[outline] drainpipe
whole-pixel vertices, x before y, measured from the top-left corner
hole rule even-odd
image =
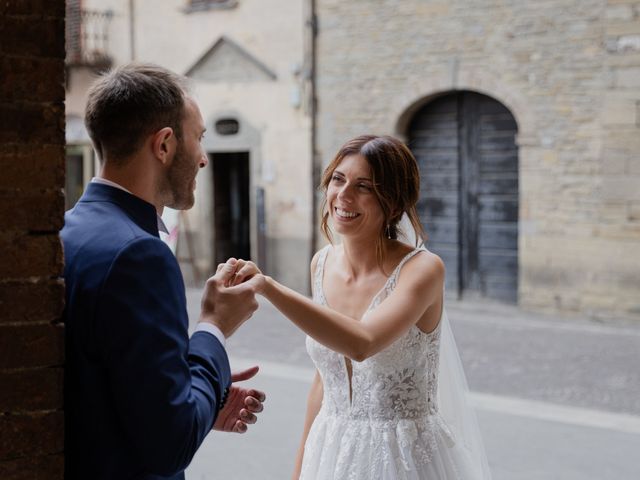
[[[135,61],[136,56],[135,47],[135,0],[129,0],[129,25],[130,53],[131,61]]]
[[[310,39],[310,101],[311,130],[312,192],[311,198],[312,206],[311,235],[311,243],[309,264],[318,246],[318,212],[319,198],[318,189],[321,177],[321,159],[317,151],[317,109],[316,86],[317,37],[318,31],[316,9],[316,0],[309,0],[309,6],[310,10],[307,24],[310,29],[311,38]]]

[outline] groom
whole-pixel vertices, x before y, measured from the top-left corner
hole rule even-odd
[[[184,210],[193,206],[196,173],[208,163],[200,144],[205,129],[199,108],[187,92],[182,78],[160,67],[147,64],[128,64],[101,77],[90,89],[84,120],[102,165],[100,175],[92,180],[78,204],[67,213],[61,234],[65,252],[66,306],[64,316],[66,335],[65,402],[65,479],[184,479],[183,472],[211,428],[243,433],[262,409],[263,392],[236,387],[232,382],[251,378],[257,371],[257,367],[232,376],[224,346],[227,338],[257,309],[253,281],[227,288],[237,266],[231,259],[207,283],[203,294],[201,315],[194,334],[189,338],[184,284],[178,264],[166,245],[159,238],[158,231],[164,229],[160,215],[165,206]]]

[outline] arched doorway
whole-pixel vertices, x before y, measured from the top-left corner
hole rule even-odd
[[[413,117],[408,128],[409,146],[418,160],[421,172],[421,198],[418,207],[423,224],[428,236],[427,247],[443,259],[447,269],[446,291],[459,297],[472,298],[483,297],[517,304],[518,279],[518,148],[515,142],[517,127],[514,117],[506,107],[490,97],[472,92],[456,92],[439,97],[422,107]]]

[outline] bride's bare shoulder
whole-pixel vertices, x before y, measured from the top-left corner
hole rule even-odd
[[[311,275],[313,275],[315,271],[320,257],[323,252],[323,251],[333,249],[331,248],[336,248],[334,247],[330,245],[328,245],[324,247],[315,252],[315,253],[312,258],[310,265],[310,269]]]
[[[408,280],[426,286],[426,284],[439,283],[443,282],[445,274],[445,265],[441,258],[437,255],[427,250],[422,250],[407,261],[401,271]]]

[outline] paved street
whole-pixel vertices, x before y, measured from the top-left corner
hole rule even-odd
[[[514,308],[484,303],[448,302],[447,308],[461,353],[478,413],[495,480],[632,480],[640,477],[640,325],[606,325],[574,318],[555,319],[547,316],[523,313]],[[256,315],[229,340],[228,347],[234,369],[258,363],[262,372],[250,383],[267,391],[269,398],[259,422],[245,435],[210,434],[187,472],[188,480],[231,479],[284,479],[289,477],[302,426],[307,392],[314,369],[304,349],[304,336],[265,301]],[[193,324],[199,312],[200,291],[191,288],[188,292],[189,313]]]

